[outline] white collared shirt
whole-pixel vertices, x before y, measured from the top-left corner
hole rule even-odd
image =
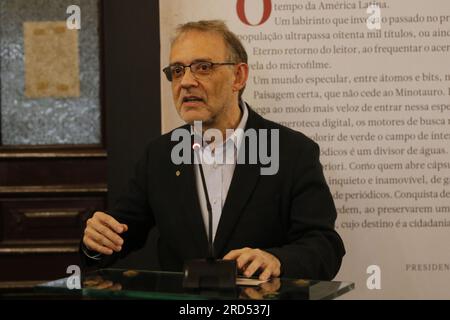
[[[223,144],[217,145],[213,142],[209,144],[204,143],[205,147],[201,148],[199,153],[203,161],[203,169],[209,197],[211,203],[213,220],[213,239],[215,239],[217,229],[234,172],[239,148],[242,141],[242,134],[246,125],[248,117],[248,108],[242,100],[239,105],[242,111],[242,116],[238,126],[231,135],[228,136]],[[208,214],[201,176],[198,163],[194,165],[197,192],[199,199],[200,207],[206,231],[209,239],[208,228]],[[208,141],[210,137],[204,136],[204,141]]]

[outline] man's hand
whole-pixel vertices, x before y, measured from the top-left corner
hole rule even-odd
[[[238,269],[243,272],[246,277],[251,277],[256,271],[260,270],[261,272],[259,276],[259,280],[266,280],[272,277],[279,277],[281,272],[281,264],[279,260],[273,255],[260,249],[244,248],[242,249],[233,250],[226,254],[223,259],[228,260],[236,260]]]
[[[88,249],[107,255],[111,255],[114,251],[118,252],[121,251],[124,241],[119,235],[128,230],[128,226],[119,222],[109,215],[103,212],[96,212],[91,218],[87,220],[86,227],[84,231],[83,243]]]

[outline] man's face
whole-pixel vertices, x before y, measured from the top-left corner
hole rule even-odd
[[[237,103],[237,94],[236,89],[233,89],[233,83],[235,78],[233,66],[214,66],[210,75],[198,77],[192,73],[190,68],[186,68],[184,76],[180,79],[172,81],[172,90],[174,102],[178,113],[183,120],[187,123],[193,123],[193,121],[203,121],[204,125],[210,127],[214,127],[223,120],[233,103]],[[170,64],[179,63],[185,65],[189,65],[193,62],[199,61],[218,62],[230,62],[227,48],[224,41],[220,35],[213,32],[190,31],[180,35],[173,45],[171,50],[170,59]]]

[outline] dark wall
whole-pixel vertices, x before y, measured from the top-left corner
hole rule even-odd
[[[105,0],[103,5],[104,23],[104,91],[106,110],[106,128],[108,160],[108,205],[112,206],[121,192],[125,189],[129,177],[133,169],[133,165],[142,152],[146,143],[151,139],[160,135],[161,130],[160,83],[161,72],[160,67],[159,8],[158,0]],[[132,267],[152,267],[154,263],[154,234],[147,247],[127,259],[126,264]]]

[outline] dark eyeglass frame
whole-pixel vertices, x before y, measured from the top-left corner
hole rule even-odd
[[[200,61],[195,61],[188,65],[178,64],[173,64],[166,67],[162,70],[165,74],[169,82],[173,82],[172,69],[174,67],[183,67],[183,74],[179,77],[176,79],[180,79],[184,76],[186,67],[189,67],[194,76],[200,72],[198,71],[193,71],[193,70],[192,66],[204,64],[206,64],[210,66],[210,68],[207,73],[211,72],[215,66],[232,65],[236,65],[236,63],[232,62],[220,62]]]

